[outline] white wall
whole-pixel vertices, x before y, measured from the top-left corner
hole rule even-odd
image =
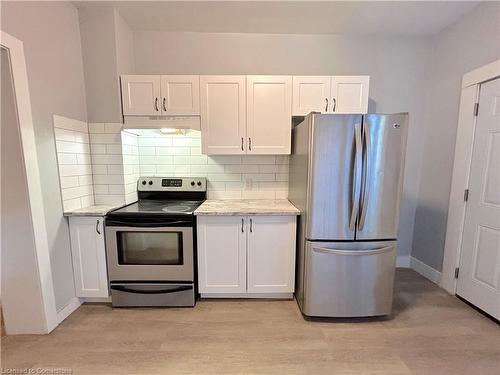
[[[70,3],[1,2],[1,29],[21,40],[24,44],[37,148],[36,150],[39,163],[44,202],[46,222],[54,284],[54,290],[58,311],[74,296],[74,289],[68,225],[64,217],[58,175],[52,116],[56,114],[86,122],[86,104],[77,10]]]
[[[366,74],[371,76],[369,111],[386,112],[410,111],[410,127],[400,229],[400,255],[408,255],[411,248],[416,195],[419,178],[418,169],[420,165],[422,136],[420,107],[424,91],[423,77],[425,72],[429,48],[428,40],[416,38],[396,39],[377,39],[331,35],[228,34],[206,33],[181,33],[146,31],[135,31],[134,36],[135,72],[141,74],[272,74],[309,75],[347,75]]]
[[[500,58],[500,2],[489,2],[481,4],[471,12],[433,38],[429,72],[425,79],[427,86],[424,111],[425,140],[421,152],[423,156],[414,231],[414,241],[412,255],[421,261],[437,270],[441,270],[443,254],[455,143],[462,75],[469,71]]]

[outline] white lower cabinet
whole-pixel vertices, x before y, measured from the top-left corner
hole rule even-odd
[[[82,217],[76,216],[69,218],[71,245],[76,296],[79,297],[105,297],[109,296],[108,289],[104,232],[104,217]]]
[[[251,216],[198,216],[197,222],[198,244],[198,278],[199,292],[205,297],[242,297],[291,296],[294,290],[295,264],[296,216],[267,216],[253,215]]]

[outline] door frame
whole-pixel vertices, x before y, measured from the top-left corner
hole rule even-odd
[[[464,74],[462,81],[458,123],[454,159],[452,181],[450,195],[442,272],[440,286],[451,294],[455,294],[457,283],[455,276],[455,269],[459,267],[463,232],[465,221],[466,203],[464,199],[464,191],[468,188],[476,123],[477,118],[474,114],[474,108],[479,99],[480,84],[500,77],[500,59]]]
[[[34,246],[37,268],[39,283],[39,289],[33,290],[32,297],[40,299],[43,304],[42,308],[44,315],[43,320],[46,325],[38,327],[37,332],[23,332],[22,321],[12,322],[12,328],[9,329],[10,322],[6,321],[8,334],[27,333],[47,333],[53,330],[60,322],[56,308],[50,259],[50,254],[48,242],[39,166],[36,151],[36,146],[27,71],[23,42],[0,29],[0,45],[9,51],[19,127],[20,139],[26,176],[34,240]],[[4,311],[8,309],[9,299],[3,298],[2,302]],[[19,305],[19,301],[12,301],[14,305]]]

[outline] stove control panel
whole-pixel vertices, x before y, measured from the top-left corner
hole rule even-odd
[[[206,177],[140,177],[138,181],[137,188],[138,191],[206,191]]]

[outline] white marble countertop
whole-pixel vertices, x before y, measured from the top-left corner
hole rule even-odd
[[[292,204],[287,200],[281,199],[279,200],[207,200],[194,211],[194,215],[283,215],[299,215],[300,211]]]
[[[86,207],[78,209],[72,211],[68,211],[64,212],[64,216],[104,216],[110,211],[114,209],[119,207],[120,206],[100,205],[94,205],[92,206]]]

